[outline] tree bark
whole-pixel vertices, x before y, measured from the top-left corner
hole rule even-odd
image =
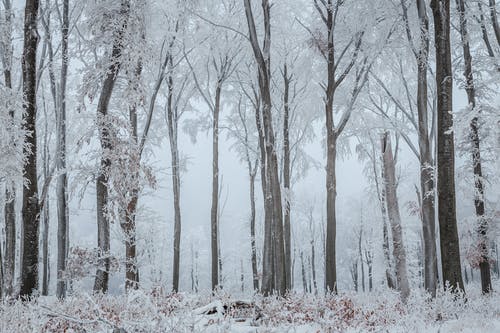
[[[291,169],[290,162],[290,150],[289,127],[289,93],[291,77],[288,74],[288,70],[286,62],[283,69],[284,89],[284,95],[283,100],[284,104],[283,127],[283,183],[285,194],[284,221],[284,229],[285,255],[285,259],[287,290],[292,290],[291,277],[291,222],[290,199],[291,201],[290,174]]]
[[[38,286],[38,253],[39,223],[40,215],[38,194],[37,173],[37,151],[36,118],[37,109],[36,104],[36,56],[38,40],[38,34],[37,29],[39,2],[38,0],[26,0],[25,10],[24,31],[24,42],[22,62],[24,103],[23,128],[26,132],[25,143],[28,147],[23,147],[23,153],[26,158],[23,168],[23,174],[28,183],[23,189],[23,203],[22,207],[23,229],[23,248],[21,270],[21,281],[20,296],[31,296]]]
[[[264,201],[264,243],[263,250],[261,291],[264,293],[271,293],[274,288],[274,269],[273,262],[274,250],[272,244],[272,229],[273,207],[268,179],[266,149],[265,141],[261,118],[261,109],[259,104],[255,111],[256,126],[258,130],[259,141],[261,180],[261,184]],[[260,95],[256,97],[260,100]]]
[[[174,292],[179,292],[180,251],[181,229],[180,187],[180,162],[178,146],[178,110],[173,104],[173,92],[174,86],[172,74],[169,74],[168,79],[167,119],[169,141],[170,143],[172,178],[172,182],[174,201],[174,227],[173,270],[172,288]],[[172,56],[169,57],[170,69],[172,66]]]
[[[249,31],[249,37],[250,41],[258,68],[259,88],[262,105],[262,122],[265,142],[266,162],[266,167],[269,191],[267,192],[271,194],[272,206],[272,220],[266,222],[271,222],[272,228],[265,226],[265,233],[270,232],[272,239],[271,243],[265,241],[264,247],[269,246],[274,247],[274,255],[269,256],[269,251],[264,248],[263,283],[263,293],[268,294],[275,292],[281,295],[286,294],[286,268],[284,248],[283,215],[281,197],[281,188],[279,179],[278,168],[277,155],[275,147],[275,141],[272,118],[270,55],[271,32],[270,21],[270,5],[268,0],[262,0],[262,5],[264,20],[264,41],[262,50],[260,47],[255,26],[251,5],[249,0],[244,0],[244,5]],[[274,279],[273,283],[268,284],[271,266],[274,266]],[[272,260],[273,264],[269,264],[268,259]]]
[[[131,159],[130,163],[133,164],[133,170],[131,175],[129,175],[130,193],[130,199],[125,210],[124,220],[121,225],[123,231],[125,236],[125,266],[126,270],[125,275],[125,286],[126,290],[134,289],[138,289],[139,285],[139,271],[137,263],[136,246],[136,217],[140,188],[139,180],[140,174],[141,155],[142,151],[137,155],[131,155]],[[139,145],[138,135],[137,102],[133,102],[129,109],[129,122],[132,133],[132,140],[135,147],[142,149]],[[139,58],[134,74],[134,78],[135,82],[131,81],[129,84],[133,90],[137,91],[142,71],[142,64]]]
[[[383,240],[382,247],[384,256],[385,266],[385,273],[386,277],[387,285],[391,290],[396,288],[394,281],[390,255],[390,251],[389,232],[387,224],[387,216],[386,195],[385,186],[380,186],[379,179],[379,175],[377,169],[377,163],[375,145],[373,141],[370,136],[372,151],[371,157],[372,161],[372,168],[374,176],[377,195],[381,211],[382,220],[383,224]],[[383,166],[382,166],[380,175],[382,180],[385,180],[384,173]],[[383,165],[383,158],[380,159]]]
[[[250,200],[251,210],[250,225],[251,247],[251,257],[253,284],[254,291],[259,290],[259,281],[257,265],[256,241],[255,224],[256,217],[255,196],[255,187],[256,167],[254,172],[250,171]],[[251,165],[250,168],[251,171]]]
[[[396,269],[396,276],[398,284],[398,288],[401,292],[401,298],[405,303],[410,293],[409,284],[407,273],[406,255],[403,240],[400,215],[396,187],[395,164],[389,136],[386,131],[382,136],[381,141],[384,169],[384,182],[386,193],[386,200],[389,219],[392,231],[393,241],[393,254],[395,259]]]
[[[212,196],[211,219],[211,259],[212,277],[211,275],[212,290],[218,289],[219,285],[219,239],[218,217],[219,211],[218,207],[219,191],[219,165],[218,158],[219,126],[220,101],[221,93],[221,85],[217,83],[215,95],[215,103],[213,111],[213,122],[212,130],[213,134],[212,141],[212,159]]]
[[[470,126],[470,137],[472,144],[472,156],[474,179],[474,194],[475,192],[474,204],[478,227],[479,245],[482,254],[480,262],[481,284],[483,293],[489,293],[492,289],[490,266],[488,252],[488,236],[487,238],[488,224],[485,216],[484,187],[482,172],[480,149],[480,143],[478,117],[477,116],[472,119]],[[463,49],[464,65],[464,74],[469,105],[473,113],[476,106],[476,94],[472,68],[472,58],[470,50],[465,4],[463,0],[457,0],[457,4],[460,22],[460,32]],[[494,5],[494,1],[490,0],[490,5]]]
[[[333,101],[327,100],[326,110],[327,136],[327,165],[326,169],[327,209],[326,247],[325,275],[325,287],[326,291],[335,293],[337,292],[336,277],[336,174],[335,170],[336,166],[336,142],[337,138],[333,132],[333,115],[331,111],[333,107]]]
[[[13,292],[13,284],[15,273],[16,227],[16,214],[15,210],[16,196],[16,190],[15,183],[12,181],[6,185],[5,196],[4,214],[5,222],[5,251],[3,259],[3,291],[6,296],[12,296]],[[12,15],[13,17],[11,2],[10,0],[3,1],[4,7],[5,23],[5,30],[6,35],[1,39],[3,53],[2,58],[4,81],[6,89],[12,90],[11,66],[12,60]],[[14,110],[9,110],[9,116],[12,122],[14,122]],[[8,44],[3,42],[8,40]]]
[[[427,78],[428,64],[429,42],[429,25],[425,2],[422,0],[416,0],[417,9],[419,21],[419,43],[418,50],[414,52],[417,63],[418,70],[417,97],[418,131],[420,166],[420,177],[421,197],[422,205],[421,209],[423,237],[424,241],[424,287],[434,298],[436,293],[437,283],[437,259],[436,246],[435,223],[434,188],[432,149],[430,143],[428,124],[428,89]]]
[[[50,214],[50,205],[49,194],[47,194],[45,203],[42,210],[43,215],[42,222],[42,284],[41,293],[44,297],[48,295],[49,275],[49,236]],[[49,159],[50,161],[48,142],[48,122],[47,115],[45,112],[45,129],[43,147],[44,150],[43,155],[43,168],[44,181],[46,182],[49,175]]]
[[[97,121],[99,128],[100,141],[102,150],[102,155],[100,163],[100,168],[96,183],[97,218],[98,232],[98,245],[100,258],[93,289],[96,292],[107,292],[108,288],[110,261],[109,257],[110,243],[110,222],[107,215],[108,197],[108,184],[109,176],[108,174],[111,161],[108,155],[113,149],[109,136],[108,108],[113,90],[121,65],[121,56],[123,48],[123,35],[127,26],[130,7],[130,0],[122,0],[120,9],[121,25],[115,33],[112,49],[111,59],[111,63],[106,73],[97,107]]]
[[[56,187],[58,224],[57,235],[57,279],[56,296],[60,299],[65,298],[66,294],[66,281],[63,275],[66,268],[69,241],[68,237],[69,231],[69,221],[68,198],[67,188],[68,184],[66,165],[66,96],[67,74],[69,62],[68,53],[69,21],[69,0],[64,0],[63,2],[61,31],[62,35],[61,47],[62,57],[59,104],[59,114],[56,120],[57,126],[57,137],[58,143],[56,164],[59,174]]]
[[[450,287],[463,290],[463,283],[461,269],[459,243],[456,214],[455,179],[455,164],[452,107],[452,69],[450,43],[450,0],[431,0],[431,6],[434,18],[436,63],[437,109],[437,167],[438,215],[440,231],[440,242],[442,261],[443,280],[445,287],[448,282]]]
[[[365,276],[364,263],[362,249],[362,234],[363,230],[362,227],[361,227],[358,239],[358,255],[360,263],[361,269],[361,284],[363,292],[365,292]]]

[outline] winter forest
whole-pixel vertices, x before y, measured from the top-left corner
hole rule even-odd
[[[494,0],[48,0],[0,0],[0,332],[487,332],[500,331],[499,270],[500,212],[500,5]]]

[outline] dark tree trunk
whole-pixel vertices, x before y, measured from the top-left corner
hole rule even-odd
[[[449,283],[450,287],[463,290],[463,283],[461,271],[460,254],[456,214],[455,179],[455,163],[452,107],[452,69],[450,43],[450,0],[432,0],[431,5],[434,18],[436,61],[437,110],[437,169],[438,215],[440,231],[440,239],[443,279],[444,284]]]
[[[106,73],[97,107],[97,116],[102,154],[99,173],[96,182],[97,219],[98,231],[98,246],[101,258],[99,263],[93,288],[94,292],[107,292],[108,288],[110,261],[109,257],[110,243],[110,222],[107,215],[109,170],[111,161],[108,155],[113,149],[109,135],[108,107],[115,84],[121,65],[121,56],[123,48],[123,36],[128,23],[128,19],[130,8],[130,4],[129,0],[122,0],[120,9],[121,25],[117,30],[114,37],[111,58],[111,63]]]
[[[46,194],[46,201],[42,209],[43,216],[42,221],[42,282],[41,293],[44,297],[48,295],[49,275],[49,235],[50,215],[49,194]],[[42,171],[43,169],[44,182],[47,182],[49,175],[49,161],[50,159],[48,143],[48,121],[46,111],[45,113],[45,129],[43,147],[43,164]]]
[[[22,149],[26,160],[23,167],[23,174],[28,183],[23,189],[23,204],[22,208],[23,228],[23,247],[21,270],[21,281],[20,296],[30,296],[38,288],[38,257],[39,251],[38,247],[40,210],[39,206],[37,176],[37,165],[36,104],[36,58],[38,39],[37,25],[39,4],[39,0],[26,0],[25,10],[24,31],[24,42],[22,62],[24,103],[23,128],[26,132],[25,143],[29,146]]]
[[[326,239],[325,284],[325,288],[327,292],[337,292],[336,277],[336,194],[336,177],[335,173],[336,163],[336,141],[337,139],[333,130],[333,116],[332,112],[333,102],[328,101],[326,106],[327,140],[327,165],[326,169],[327,177],[326,183],[327,191],[327,218]]]
[[[50,214],[49,213],[49,209],[48,194],[47,197],[47,201],[44,205],[43,210],[43,217],[42,222],[43,220],[42,247],[42,286],[41,293],[44,297],[48,295],[49,277],[49,245],[48,243]]]
[[[487,233],[488,227],[487,220],[485,216],[484,187],[482,173],[480,150],[480,143],[478,117],[477,116],[472,119],[470,126],[470,138],[472,142],[472,156],[474,179],[475,188],[474,189],[475,196],[474,201],[475,211],[478,223],[479,246],[482,254],[480,263],[481,283],[483,293],[489,293],[492,287],[491,282],[491,276],[488,252],[488,240]],[[460,20],[460,31],[463,49],[464,65],[465,65],[464,74],[466,82],[466,89],[469,105],[473,110],[476,105],[476,95],[472,67],[472,57],[470,51],[469,38],[467,30],[467,22],[465,5],[464,0],[457,0],[457,4]],[[494,4],[494,0],[490,0],[490,4]]]

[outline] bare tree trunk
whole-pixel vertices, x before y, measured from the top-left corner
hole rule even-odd
[[[49,207],[49,193],[46,196],[46,201],[42,209],[43,213],[42,224],[42,286],[41,293],[44,297],[48,295],[49,273],[49,243],[48,245],[49,235],[50,214]],[[46,182],[49,176],[49,161],[50,159],[48,143],[48,123],[47,114],[45,111],[45,130],[43,144],[43,168],[44,181]]]
[[[428,64],[429,42],[429,25],[426,10],[426,3],[422,0],[416,0],[419,20],[420,22],[419,48],[415,53],[418,69],[418,78],[417,99],[418,121],[419,154],[420,158],[420,180],[422,208],[422,224],[424,244],[424,287],[434,298],[436,293],[437,283],[437,259],[436,246],[435,223],[434,186],[432,151],[430,144],[428,129],[428,111],[427,107],[428,103],[427,78]]]
[[[274,290],[274,264],[273,266],[274,249],[272,245],[272,231],[273,207],[269,185],[266,158],[266,148],[265,141],[261,119],[261,111],[259,106],[255,111],[256,126],[257,126],[259,138],[260,158],[261,182],[264,201],[264,212],[265,216],[264,231],[264,243],[263,250],[261,291],[265,294],[270,293]]]
[[[385,272],[387,284],[390,289],[394,289],[396,288],[393,276],[390,254],[390,250],[389,233],[387,225],[387,214],[386,197],[385,186],[380,186],[379,179],[379,175],[377,169],[375,145],[372,139],[370,138],[372,148],[372,152],[371,156],[372,160],[372,168],[374,176],[377,194],[381,211],[382,220],[383,224],[383,240],[382,247],[384,256],[385,266]],[[384,171],[382,166],[380,175],[383,181],[384,177]]]
[[[459,243],[456,215],[455,180],[454,170],[455,166],[452,106],[452,69],[450,43],[450,0],[432,0],[431,5],[434,17],[436,60],[437,112],[437,168],[438,214],[440,229],[440,241],[442,262],[443,280],[445,287],[448,282],[450,287],[463,290],[463,283],[461,269]]]
[[[307,284],[306,272],[304,262],[303,256],[303,252],[301,250],[300,252],[301,268],[302,278],[303,288],[304,292],[307,292],[308,289]]]
[[[314,290],[314,292],[316,295],[318,291],[317,284],[316,276],[315,259],[315,251],[314,240],[312,240],[311,243],[311,264],[312,278]]]
[[[257,265],[256,241],[255,226],[256,215],[255,198],[255,189],[256,165],[255,167],[255,171],[250,171],[250,193],[251,215],[250,220],[251,252],[252,274],[253,285],[254,291],[259,290],[259,281]]]
[[[290,151],[289,128],[289,92],[291,76],[288,75],[288,69],[286,63],[285,63],[283,71],[284,85],[284,98],[283,135],[283,184],[285,193],[284,226],[285,259],[287,290],[292,290],[291,279],[291,228],[290,221],[291,223],[290,200],[291,193],[290,184]]]
[[[62,59],[60,85],[59,108],[58,116],[56,120],[57,130],[57,155],[56,164],[59,174],[56,187],[58,220],[57,243],[57,287],[56,294],[59,299],[65,298],[67,286],[63,275],[66,267],[69,239],[68,240],[69,226],[68,195],[67,190],[68,183],[66,165],[66,93],[67,73],[69,61],[68,56],[69,16],[69,0],[64,0],[63,2],[61,31],[62,35],[61,47],[62,53]]]
[[[48,242],[49,230],[49,223],[50,219],[49,208],[49,202],[46,202],[43,208],[43,222],[42,245],[42,288],[41,293],[44,297],[48,295],[49,278],[49,246]],[[48,194],[47,199],[48,201]]]
[[[212,274],[211,276],[212,290],[219,288],[219,260],[218,219],[218,212],[219,214],[218,206],[219,192],[218,194],[219,186],[219,165],[218,158],[219,126],[220,101],[221,93],[221,86],[217,84],[215,95],[215,105],[213,111],[213,125],[212,130],[213,134],[212,143],[213,152],[212,169],[212,196],[211,219],[211,262]]]
[[[36,104],[36,56],[38,40],[37,24],[38,18],[39,0],[26,0],[25,10],[24,31],[24,42],[22,63],[23,79],[24,108],[23,121],[23,128],[26,132],[25,142],[29,148],[23,147],[23,152],[26,159],[23,168],[23,174],[28,183],[23,189],[23,205],[22,209],[23,227],[23,248],[21,270],[22,274],[21,281],[20,296],[30,296],[38,287],[38,254],[39,223],[40,215],[38,194],[37,173],[37,165]]]
[[[255,180],[258,168],[259,158],[256,159],[253,165],[250,153],[251,149],[249,139],[249,134],[246,121],[246,117],[242,111],[241,103],[238,103],[238,111],[244,134],[243,139],[243,143],[245,147],[245,156],[247,165],[249,180],[250,217],[250,230],[251,252],[252,277],[253,287],[253,291],[259,291],[259,280],[257,264],[256,234],[255,226],[256,220],[255,186]],[[258,106],[258,96],[255,96],[256,100],[254,106]],[[255,111],[256,113],[260,112],[257,107]],[[260,121],[256,123],[260,125]]]
[[[368,288],[370,292],[372,291],[373,287],[373,255],[371,251],[366,249],[365,250],[365,259],[367,264],[368,270]]]
[[[172,288],[174,292],[179,292],[180,252],[181,228],[180,188],[180,161],[178,147],[178,110],[173,104],[173,79],[171,74],[169,74],[168,79],[167,122],[171,156],[172,180],[174,200],[174,242],[173,269]],[[172,58],[170,57],[169,61],[172,66]]]
[[[384,180],[387,198],[387,204],[389,220],[391,225],[393,240],[393,253],[396,264],[396,277],[403,302],[405,303],[410,293],[407,271],[406,256],[403,240],[401,225],[401,221],[397,196],[396,187],[395,165],[393,155],[390,139],[386,131],[381,138],[381,144],[383,157],[384,171]]]
[[[364,263],[362,249],[362,236],[363,230],[361,225],[361,227],[358,239],[358,256],[360,261],[361,271],[361,283],[363,292],[365,292],[365,276]]]
[[[123,47],[123,35],[128,23],[128,19],[130,8],[130,4],[129,0],[122,0],[120,10],[120,14],[122,20],[121,25],[117,30],[114,37],[111,58],[111,63],[106,73],[97,107],[97,120],[99,128],[100,140],[103,153],[102,154],[99,173],[96,182],[97,217],[98,231],[98,247],[100,252],[100,256],[104,256],[99,261],[99,267],[97,270],[93,290],[96,292],[107,292],[108,288],[110,260],[109,258],[110,242],[110,223],[106,212],[108,204],[108,170],[112,162],[107,155],[113,148],[109,139],[109,121],[107,120],[109,103],[121,64],[121,55]]]
[[[358,259],[354,260],[350,267],[351,278],[352,278],[354,286],[355,292],[358,292],[359,287],[358,286]]]
[[[6,185],[5,196],[4,216],[5,220],[5,247],[3,271],[3,291],[6,296],[12,296],[13,292],[13,284],[15,273],[15,260],[16,238],[16,214],[15,210],[16,196],[15,183],[11,182]],[[3,1],[4,7],[4,21],[5,26],[4,33],[6,34],[0,41],[3,52],[2,56],[2,60],[5,88],[11,90],[12,88],[11,70],[12,56],[12,15],[13,17],[11,2],[10,0]],[[9,110],[9,115],[12,122],[14,122],[14,110]]]
[[[336,157],[336,141],[337,139],[333,130],[333,116],[332,112],[328,112],[333,109],[333,101],[328,101],[326,106],[327,122],[327,165],[326,169],[327,177],[326,183],[327,191],[327,217],[326,240],[326,252],[325,271],[326,275],[325,280],[325,288],[327,292],[337,292],[336,277],[336,194],[336,177],[335,173]]]
[[[265,242],[263,247],[270,246],[274,246],[274,256],[269,256],[268,250],[264,249],[264,261],[271,259],[274,264],[270,265],[268,263],[263,265],[263,270],[264,280],[268,278],[270,266],[274,266],[274,279],[273,283],[269,284],[263,282],[263,293],[268,294],[274,291],[284,296],[286,290],[286,268],[284,248],[283,215],[281,197],[281,188],[279,178],[277,157],[272,118],[271,83],[270,60],[271,27],[270,24],[270,5],[268,0],[262,0],[262,5],[264,20],[264,39],[263,48],[261,49],[258,39],[250,1],[244,0],[245,11],[249,30],[249,38],[258,68],[259,85],[260,95],[263,104],[262,111],[262,122],[265,141],[266,164],[269,192],[272,202],[272,228],[266,225],[265,233],[271,232],[272,242]]]
[[[479,23],[481,28],[483,43],[484,41],[489,57],[491,58],[496,62],[495,54],[492,47],[488,36],[488,32],[486,26],[485,19],[482,8],[481,2],[477,2],[477,4],[479,12]],[[499,70],[500,72],[500,67],[499,69],[497,65],[497,70]]]
[[[475,195],[474,202],[475,210],[478,223],[478,234],[480,241],[479,245],[482,255],[480,263],[481,283],[483,293],[489,293],[492,287],[491,282],[491,276],[488,252],[488,236],[487,238],[488,224],[485,216],[484,187],[482,173],[482,169],[480,151],[480,143],[478,117],[477,116],[472,119],[470,126],[470,137],[473,145],[472,156],[475,189],[474,190]],[[457,4],[460,20],[460,31],[463,49],[464,65],[465,65],[464,74],[466,82],[466,89],[469,105],[473,110],[476,105],[476,97],[472,66],[472,57],[470,51],[469,38],[467,30],[467,21],[464,0],[457,0]],[[490,6],[494,4],[494,0],[490,0]],[[500,44],[500,36],[497,37]],[[493,12],[496,9],[492,8]]]

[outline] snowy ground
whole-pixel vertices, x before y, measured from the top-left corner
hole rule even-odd
[[[0,312],[0,332],[163,332],[364,332],[500,332],[500,305],[498,291],[489,296],[482,296],[477,293],[479,285],[468,289],[467,298],[442,293],[434,300],[430,301],[421,293],[414,291],[407,305],[402,304],[395,293],[388,291],[363,294],[343,294],[333,297],[295,294],[283,299],[255,297],[246,299],[225,294],[214,296],[208,294],[165,294],[161,292],[136,291],[126,296],[92,296],[85,294],[75,295],[60,303],[53,297],[41,297],[30,302],[17,301],[1,305]],[[240,305],[233,307],[226,307],[238,300]]]

